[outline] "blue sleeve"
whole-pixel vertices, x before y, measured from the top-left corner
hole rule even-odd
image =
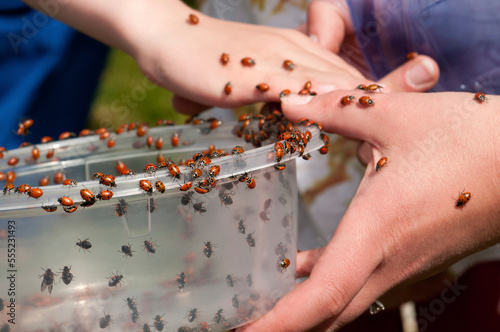
[[[357,41],[374,80],[379,79],[406,61],[406,54],[413,51],[430,56],[438,62],[442,75],[433,91],[481,91],[492,94],[500,94],[500,1],[470,0],[348,0]]]

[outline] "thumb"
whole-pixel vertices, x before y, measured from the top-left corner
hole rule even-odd
[[[341,44],[344,39],[345,29],[345,17],[348,17],[349,11],[345,0],[314,0],[309,6],[306,30],[308,35],[320,45],[333,52],[334,53],[338,53]]]
[[[439,68],[436,62],[430,57],[423,55],[419,55],[419,56],[405,63],[388,74],[379,81],[384,86],[389,88],[389,90],[396,92],[423,92],[433,87],[437,82],[439,78]]]

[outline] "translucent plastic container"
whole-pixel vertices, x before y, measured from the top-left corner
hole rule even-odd
[[[47,331],[58,328],[63,331],[97,331],[104,327],[111,331],[140,331],[147,323],[151,329],[174,331],[191,329],[221,331],[247,323],[258,318],[271,309],[275,302],[294,287],[297,226],[297,194],[294,159],[298,154],[287,154],[281,162],[287,164],[285,169],[277,171],[274,142],[256,149],[233,134],[238,122],[221,124],[217,129],[211,130],[208,124],[150,128],[144,137],[138,137],[135,130],[119,135],[113,148],[107,148],[107,141],[91,136],[38,145],[41,156],[36,163],[31,159],[33,146],[5,152],[0,167],[5,172],[12,168],[17,175],[15,186],[26,183],[35,188],[42,177],[48,175],[51,179],[59,172],[76,181],[76,186],[51,185],[41,188],[44,195],[37,199],[12,191],[0,196],[0,297],[5,305],[0,319],[17,331]],[[213,158],[210,165],[201,167],[205,179],[212,164],[219,165],[221,169],[214,188],[206,194],[195,192],[196,180],[189,191],[181,191],[179,187],[189,180],[192,168],[180,166],[180,179],[174,179],[167,168],[148,173],[143,170],[147,163],[155,164],[159,153],[177,162],[208,148],[209,143],[230,152],[235,145],[244,146],[245,153]],[[91,207],[78,206],[75,212],[66,212],[57,200],[63,196],[79,203],[84,202],[80,194],[81,189],[87,189],[96,194],[103,190],[113,191],[111,200],[97,200]],[[117,160],[136,171],[136,176],[116,176],[116,187],[106,186],[91,178],[93,173],[116,174]],[[309,126],[312,137],[304,152],[315,150],[324,145],[317,127]],[[140,180],[149,180],[153,187],[159,180],[166,186],[164,194],[155,188],[149,194],[140,187]],[[162,151],[144,144],[150,134],[155,141],[160,137],[165,138]],[[256,181],[254,190],[239,180],[245,173]],[[177,147],[171,146],[169,138],[176,133],[181,141]],[[19,158],[18,165],[11,167],[5,163],[13,156]],[[50,161],[44,156],[54,148],[54,156]],[[47,212],[43,208],[56,207],[56,212]]]

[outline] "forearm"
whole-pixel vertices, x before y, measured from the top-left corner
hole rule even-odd
[[[148,38],[148,33],[157,28],[159,24],[165,29],[173,28],[183,17],[187,17],[190,8],[178,0],[146,0],[140,1],[130,0],[22,0],[28,5],[106,44],[119,49],[133,56],[137,53],[137,49],[143,40]]]

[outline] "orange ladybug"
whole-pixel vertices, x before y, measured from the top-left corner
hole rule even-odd
[[[290,264],[290,260],[288,258],[284,258],[284,259],[280,261],[279,266],[282,269],[286,269]]]
[[[350,104],[355,98],[354,96],[350,95],[348,96],[346,96],[342,97],[341,102],[341,104],[346,105]]]
[[[471,197],[471,193],[469,192],[461,192],[458,199],[457,199],[456,203],[456,207],[460,207],[462,208],[467,204]]]
[[[199,23],[199,19],[196,15],[192,14],[189,15],[189,20],[188,20],[190,24],[195,25]]]
[[[474,99],[480,103],[482,103],[486,101],[486,97],[484,93],[480,92],[477,92],[475,95]]]
[[[225,85],[224,89],[224,93],[227,95],[231,94],[232,91],[231,82],[229,82]]]
[[[249,57],[246,57],[242,59],[241,62],[243,66],[252,67],[257,63],[253,60],[253,59]]]
[[[367,106],[373,106],[375,105],[374,101],[367,96],[362,96],[364,97],[359,98],[359,101],[362,105]]]
[[[257,85],[256,88],[258,90],[261,92],[265,92],[269,90],[269,85],[265,83],[261,83]]]
[[[376,167],[376,171],[378,172],[383,167],[387,164],[388,158],[384,157],[383,157],[377,162]]]
[[[293,70],[295,65],[294,64],[291,60],[285,60],[283,64],[283,67],[287,70],[291,71]]]
[[[221,56],[220,60],[223,65],[226,65],[229,61],[230,59],[228,54],[224,53]]]

